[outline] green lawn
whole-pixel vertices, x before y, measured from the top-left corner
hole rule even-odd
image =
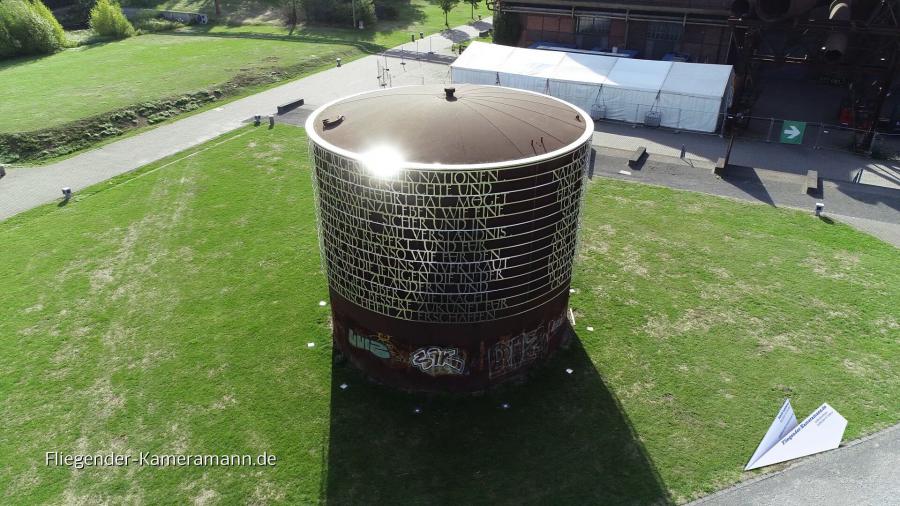
[[[48,57],[12,60],[0,63],[0,115],[5,119],[0,126],[0,133],[32,131],[58,125],[138,103],[200,90],[226,82],[237,75],[308,64],[311,70],[339,55],[346,61],[408,41],[411,32],[436,33],[443,27],[443,14],[438,7],[423,0],[414,0],[409,13],[402,22],[385,22],[370,30],[307,27],[288,35],[287,28],[270,25],[252,25],[233,27],[218,25],[190,27],[173,33],[145,35],[124,40],[74,48]],[[450,16],[451,27],[470,21],[469,5],[461,4]]]
[[[197,149],[196,155],[165,160],[80,193],[68,206],[47,205],[0,223],[0,306],[0,502],[39,503],[165,502],[332,504],[599,504],[683,501],[755,474],[740,472],[784,398],[790,397],[800,417],[827,400],[849,420],[847,440],[900,421],[898,250],[840,224],[830,224],[804,213],[599,178],[589,184],[573,298],[580,341],[558,354],[527,383],[472,398],[419,397],[400,394],[365,382],[348,366],[332,366],[325,283],[319,264],[304,131],[279,124],[274,130],[245,128]],[[274,453],[276,467],[127,467],[74,470],[43,465],[45,452]]]
[[[398,8],[408,7],[400,12],[399,20],[379,22],[378,30],[414,28],[419,27],[430,30],[429,34],[443,27],[443,14],[435,0],[411,0],[407,7],[398,2]],[[233,20],[277,19],[280,8],[265,0],[220,0],[222,18]],[[213,0],[124,0],[120,3],[124,6],[206,13],[213,17],[215,13],[215,4]],[[461,2],[449,15],[450,26],[454,27],[469,22],[473,14],[469,4]],[[475,11],[475,19],[479,14],[487,18],[491,14],[482,3]]]

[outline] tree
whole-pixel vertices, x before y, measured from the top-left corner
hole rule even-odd
[[[493,14],[493,42],[496,44],[515,46],[517,43],[521,33],[521,26],[518,13],[511,13],[500,10],[495,10]]]
[[[474,12],[481,0],[463,0],[467,3],[470,4],[471,8],[471,18],[475,20]]]
[[[282,0],[285,7],[286,19],[287,23],[290,28],[289,35],[292,35],[298,24],[299,23],[301,0]]]
[[[449,27],[448,15],[451,10],[459,3],[459,0],[438,0],[438,4],[441,9],[445,15],[445,26]]]

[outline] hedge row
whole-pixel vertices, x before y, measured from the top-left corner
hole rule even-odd
[[[222,94],[215,91],[203,91],[169,99],[149,102],[54,127],[31,132],[0,134],[0,162],[17,162],[32,161],[64,155],[90,146],[106,138],[120,135],[131,129],[160,122],[181,113],[197,109],[202,105],[217,99]]]

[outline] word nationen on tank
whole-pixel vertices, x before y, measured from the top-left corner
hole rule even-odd
[[[324,264],[331,288],[356,305],[383,315],[411,321],[470,323],[514,316],[545,303],[566,288],[574,259],[584,171],[590,150],[587,143],[549,170],[506,168],[458,171],[428,170],[404,170],[392,178],[373,178],[355,161],[313,145],[312,154],[316,158],[314,180]],[[428,365],[434,352],[427,352],[418,363]],[[453,362],[453,355],[437,354],[442,362]]]

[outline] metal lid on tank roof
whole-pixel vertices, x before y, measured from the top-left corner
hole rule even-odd
[[[325,105],[312,114],[306,124],[315,142],[319,140],[345,151],[361,155],[372,150],[387,147],[401,154],[405,163],[452,165],[487,164],[526,159],[549,154],[585,140],[593,128],[593,123],[581,110],[563,101],[541,94],[494,86],[458,84],[449,86],[438,85],[412,86],[379,90],[351,96]]]

